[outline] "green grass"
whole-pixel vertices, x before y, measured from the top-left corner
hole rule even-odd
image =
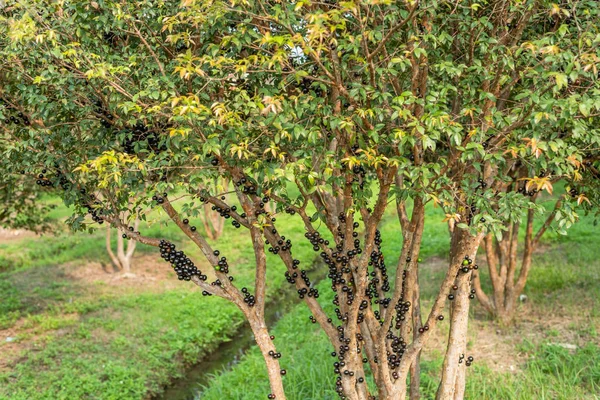
[[[160,392],[162,386],[182,373],[184,365],[195,361],[229,337],[242,320],[240,313],[233,305],[216,298],[204,298],[195,291],[190,290],[186,293],[178,290],[155,294],[130,295],[119,299],[112,299],[106,308],[86,314],[85,318],[70,322],[75,327],[64,334],[54,334],[40,351],[31,351],[26,354],[26,359],[17,364],[11,372],[0,376],[0,399],[74,399],[91,398],[104,399],[143,398],[148,393]],[[61,324],[49,327],[56,330]]]
[[[550,399],[597,399],[600,392],[600,349],[597,345],[589,344],[573,352],[555,345],[544,343],[528,346],[527,351],[529,358],[523,373],[515,375],[511,374],[499,374],[495,373],[485,366],[476,366],[469,371],[469,378],[467,382],[466,398],[475,399],[504,399],[527,400]]]
[[[282,353],[280,364],[287,372],[284,381],[288,400],[325,399],[340,399],[334,390],[335,377],[332,364],[336,360],[329,354],[334,350],[323,332],[315,328],[308,318],[310,314],[304,304],[299,304],[289,313],[280,320],[272,331],[275,336],[275,343],[278,352]],[[253,347],[239,364],[233,370],[222,374],[215,377],[201,395],[202,400],[243,399],[265,399],[270,392],[266,368],[261,354],[257,347]],[[319,300],[331,314],[333,294],[327,282],[323,281],[318,286],[321,295]]]
[[[335,390],[335,377],[332,364],[336,360],[329,354],[334,350],[323,333],[310,323],[308,310],[304,304],[299,304],[278,322],[272,333],[276,336],[275,344],[283,356],[281,364],[287,371],[285,381],[287,398],[291,400],[324,399],[340,399]],[[202,400],[223,399],[264,399],[269,392],[268,378],[262,357],[257,348],[253,348],[238,366],[232,370],[216,377],[201,395]],[[423,240],[421,256],[425,258],[432,257],[446,257],[449,249],[449,240],[446,222],[442,222],[443,216],[440,209],[426,207],[426,217],[429,221]],[[386,263],[391,273],[395,270],[399,256],[398,251],[403,243],[395,212],[390,211],[386,215],[380,229],[383,239],[382,250],[386,256]],[[330,315],[334,315],[331,303],[333,296],[329,282],[323,282],[318,285],[321,295],[319,300]],[[442,278],[445,271],[437,271],[432,278]],[[428,296],[432,295],[434,289],[431,284],[425,283],[430,289]]]
[[[528,360],[519,374],[498,373],[477,362],[469,370],[466,399],[521,399],[526,400],[549,399],[594,399],[600,392],[600,346],[590,343],[572,353],[561,347],[543,342],[535,344],[529,343],[522,346],[519,350],[527,355]],[[300,304],[280,321],[273,330],[278,348],[283,354],[281,361],[282,367],[288,369],[284,381],[287,397],[292,400],[319,399],[337,399],[334,389],[333,359],[329,354],[332,350],[327,338],[308,321],[308,314],[304,305]],[[257,348],[253,348],[242,361],[231,370],[216,375],[201,395],[202,400],[237,399],[262,399],[269,391],[268,381],[261,355]],[[442,358],[422,361],[422,399],[434,399]],[[600,281],[595,280],[595,289],[599,294]],[[576,288],[569,288],[571,297],[576,293]],[[599,272],[600,262],[592,266]],[[328,293],[326,285],[322,285],[324,293]],[[325,295],[323,300],[329,300],[329,295]],[[544,274],[543,269],[534,273]]]

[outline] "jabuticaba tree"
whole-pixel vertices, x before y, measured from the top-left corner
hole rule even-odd
[[[488,232],[499,238],[516,216],[534,207],[530,197],[505,189],[526,165],[530,174],[545,168],[552,180],[581,181],[586,158],[595,157],[600,137],[595,119],[598,112],[598,2],[503,1],[470,3],[460,1],[340,2],[210,1],[144,2],[24,1],[7,3],[1,25],[2,112],[9,108],[26,116],[30,124],[13,124],[3,129],[2,152],[7,177],[24,170],[33,185],[41,169],[57,168],[44,188],[57,194],[76,211],[69,222],[76,229],[90,228],[105,222],[119,228],[126,237],[156,247],[182,280],[194,282],[205,295],[218,296],[237,305],[248,320],[265,361],[271,390],[264,398],[285,399],[285,376],[280,367],[276,340],[269,333],[264,320],[267,252],[275,254],[286,265],[286,277],[332,344],[332,382],[341,398],[356,400],[419,398],[419,355],[440,323],[450,327],[437,398],[462,399],[468,365],[476,361],[466,353],[468,310],[476,289],[473,285],[477,249]],[[429,309],[422,309],[418,281],[419,252],[426,227],[425,207],[432,202],[442,208],[453,228],[446,275]],[[207,203],[252,239],[256,269],[254,287],[238,287],[234,265],[201,235],[195,222]],[[306,226],[306,238],[326,265],[334,296],[335,315],[327,315],[304,267],[313,261],[296,259],[293,242],[276,217],[286,212]],[[199,247],[212,269],[201,271],[178,244],[134,230],[122,215],[145,215],[158,208]],[[403,245],[385,259],[379,247],[386,239],[377,229],[386,211],[396,205]],[[574,219],[574,210],[561,207],[560,221]],[[531,181],[528,190],[548,190],[540,179]],[[372,374],[375,389],[366,386],[365,375]],[[594,186],[585,197],[595,206]],[[230,182],[231,189],[220,189],[222,178]]]

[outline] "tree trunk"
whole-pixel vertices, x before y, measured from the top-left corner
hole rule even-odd
[[[107,226],[106,239],[106,249],[112,262],[118,270],[127,275],[131,274],[131,265],[137,242],[134,240],[128,240],[127,247],[125,250],[124,239],[121,235],[117,235],[117,255],[113,252],[111,244],[111,225]],[[134,231],[137,231],[139,224],[139,220],[137,217],[134,223]]]
[[[562,197],[556,201],[553,209],[548,215],[544,223],[535,234],[533,229],[534,215],[533,210],[528,210],[527,215],[523,251],[520,261],[518,260],[519,222],[511,223],[509,231],[503,234],[500,241],[496,240],[496,244],[494,248],[494,239],[490,233],[485,239],[485,249],[492,288],[492,300],[483,292],[477,273],[474,277],[474,284],[477,298],[483,306],[501,326],[509,326],[513,324],[519,299],[524,289],[531,266],[533,253],[545,231],[549,228],[562,204]],[[500,265],[500,274],[497,270]],[[537,195],[532,199],[535,201]]]
[[[455,299],[452,305],[452,313],[449,337],[446,354],[442,369],[442,377],[440,386],[437,394],[436,399],[441,400],[447,400],[454,399],[457,388],[457,379],[459,375],[459,370],[464,368],[465,360],[461,359],[466,349],[468,319],[469,301],[468,297],[469,291],[469,274],[465,274],[461,273],[456,282],[458,289],[455,293]]]
[[[275,356],[277,352],[275,347],[264,322],[257,319],[250,320],[250,325],[254,335],[257,344],[263,356],[267,369],[271,390],[271,394],[275,395],[275,400],[285,400],[285,394],[283,386],[281,367],[278,360]]]
[[[410,400],[420,400],[420,358],[421,352],[419,351],[410,369]],[[413,301],[414,308],[413,315],[413,339],[416,339],[423,324],[422,324],[420,304],[420,289],[418,275],[415,282],[415,287]]]
[[[118,257],[122,272],[126,274],[130,273],[131,269],[130,261],[126,256],[124,248],[124,240],[122,236],[121,235],[117,235],[117,257]]]
[[[466,387],[466,367],[464,359],[459,367],[458,374],[456,381],[455,387],[454,396],[453,400],[463,400]]]
[[[107,252],[114,266],[119,270],[123,269],[122,268],[120,261],[115,255],[112,250],[111,243],[111,226],[109,225],[107,226],[106,235],[106,239],[105,243]]]
[[[466,359],[464,354],[466,350],[469,308],[470,281],[473,269],[466,272],[459,271],[455,281],[458,290],[453,290],[454,300],[450,307],[451,313],[449,335],[445,358],[443,363],[441,380],[436,397],[437,400],[458,400],[463,395],[466,375],[465,366]],[[451,264],[462,263],[467,255],[474,262],[477,250],[481,241],[480,236],[474,237],[463,229],[454,231],[451,248]]]
[[[220,216],[217,212],[212,210],[212,206],[209,204],[204,204],[204,215],[202,221],[205,231],[207,235],[211,240],[215,240],[219,238],[223,231],[225,219]]]

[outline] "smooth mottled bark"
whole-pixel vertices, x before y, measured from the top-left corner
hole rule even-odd
[[[455,276],[454,283],[458,290],[453,290],[454,298],[450,307],[451,312],[448,342],[442,369],[442,375],[436,398],[438,400],[447,400],[456,399],[455,395],[464,391],[465,378],[463,369],[466,360],[461,360],[466,348],[469,310],[469,296],[471,288],[471,279],[474,269],[464,272],[459,269]],[[472,236],[466,231],[455,228],[452,238],[451,247],[451,264],[464,267],[463,262],[466,256],[475,262],[476,253],[484,234]]]
[[[135,251],[137,242],[134,240],[129,240],[126,247],[124,239],[121,234],[117,234],[117,241],[116,254],[112,251],[111,236],[111,226],[107,226],[106,235],[106,243],[105,243],[107,252],[112,262],[116,268],[126,274],[131,274],[131,269],[133,256]],[[134,231],[137,231],[139,224],[139,219],[136,219],[133,227]]]

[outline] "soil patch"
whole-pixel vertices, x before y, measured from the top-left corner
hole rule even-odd
[[[0,228],[0,243],[4,242],[8,242],[25,238],[34,237],[38,235],[32,231],[22,230],[16,230]]]
[[[529,300],[519,305],[514,326],[506,328],[500,328],[477,302],[473,300],[469,325],[469,333],[466,356],[473,356],[476,362],[482,363],[494,371],[517,373],[523,370],[530,356],[523,349],[523,344],[529,342],[536,344],[547,342],[573,351],[590,343],[600,346],[600,322],[590,306],[594,302],[589,295],[582,293],[575,304],[564,305],[557,301],[551,303],[537,304]],[[431,359],[444,354],[448,333],[448,323],[442,323],[427,344],[423,358]],[[443,273],[447,267],[447,262],[441,258],[421,264],[421,268],[428,271],[424,276],[432,276]],[[421,309],[425,313],[431,309],[428,301]],[[481,268],[487,268],[485,261],[479,263]],[[422,288],[433,283],[421,282]],[[434,285],[439,287],[439,281]]]

